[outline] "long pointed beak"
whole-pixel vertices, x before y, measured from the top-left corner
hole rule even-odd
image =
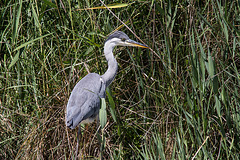
[[[126,43],[130,46],[134,46],[144,48],[150,48],[148,46],[140,43],[130,39],[125,41],[127,42]]]

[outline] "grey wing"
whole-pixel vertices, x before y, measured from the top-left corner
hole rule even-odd
[[[66,124],[69,128],[73,129],[80,123],[84,120],[85,120],[89,118],[95,118],[99,111],[100,107],[100,98],[104,98],[105,96],[105,88],[106,90],[105,84],[101,78],[101,76],[95,73],[90,73],[78,82],[76,86],[74,88],[70,96],[67,106]]]

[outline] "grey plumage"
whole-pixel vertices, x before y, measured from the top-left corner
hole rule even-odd
[[[100,98],[105,98],[106,87],[109,86],[114,79],[117,73],[118,65],[116,60],[113,55],[113,50],[115,46],[135,46],[144,48],[148,48],[147,46],[132,40],[124,33],[120,31],[116,31],[107,38],[104,45],[104,54],[108,63],[108,68],[106,72],[102,75],[94,73],[90,73],[86,76],[80,80],[74,88],[70,96],[67,106],[66,120],[66,124],[69,128],[73,129],[80,123],[86,123],[93,122],[97,116],[99,112],[100,106]]]
[[[114,38],[125,39],[125,40],[130,38],[123,32],[119,31],[116,31],[108,37],[105,42],[105,43],[110,40]]]
[[[74,88],[69,99],[67,107],[67,117],[66,124],[69,128],[74,129],[81,121],[83,124],[83,121],[88,119],[88,121],[86,121],[86,123],[94,121],[94,120],[98,114],[100,107],[100,98],[105,98],[105,92],[106,86],[104,82],[100,80],[101,76],[95,73],[90,73],[78,82],[76,86]]]

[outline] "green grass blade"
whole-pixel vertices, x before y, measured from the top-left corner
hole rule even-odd
[[[21,46],[16,47],[13,51],[14,52],[28,45],[33,43],[34,42],[46,37],[53,34],[54,33],[49,33],[51,34],[47,34],[43,36],[36,38],[25,43],[20,45]]]
[[[106,103],[106,102],[104,98],[101,98],[101,107],[99,111],[99,116],[100,124],[102,129],[105,127],[107,120]]]
[[[112,117],[115,122],[117,122],[116,113],[115,108],[115,104],[113,99],[109,92],[108,91],[106,92],[107,94],[110,105],[110,112]]]
[[[55,4],[48,0],[41,0],[46,4],[43,4],[51,7],[57,9],[57,6]]]
[[[14,16],[13,25],[12,40],[14,43],[15,41],[15,40],[18,30],[20,18],[22,6],[22,0],[20,0],[19,3],[19,4],[16,15],[15,15]],[[16,11],[17,6],[16,4],[14,10]],[[15,14],[15,11],[14,13]]]
[[[12,60],[8,68],[10,69],[18,60],[19,58],[20,52],[19,50]]]

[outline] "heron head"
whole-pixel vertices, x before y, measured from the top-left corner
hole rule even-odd
[[[110,46],[110,44],[116,46],[132,46],[144,48],[148,48],[149,47],[145,45],[137,42],[133,40],[132,40],[123,32],[119,31],[115,31],[114,33],[109,36],[105,42],[105,44],[109,44]]]

